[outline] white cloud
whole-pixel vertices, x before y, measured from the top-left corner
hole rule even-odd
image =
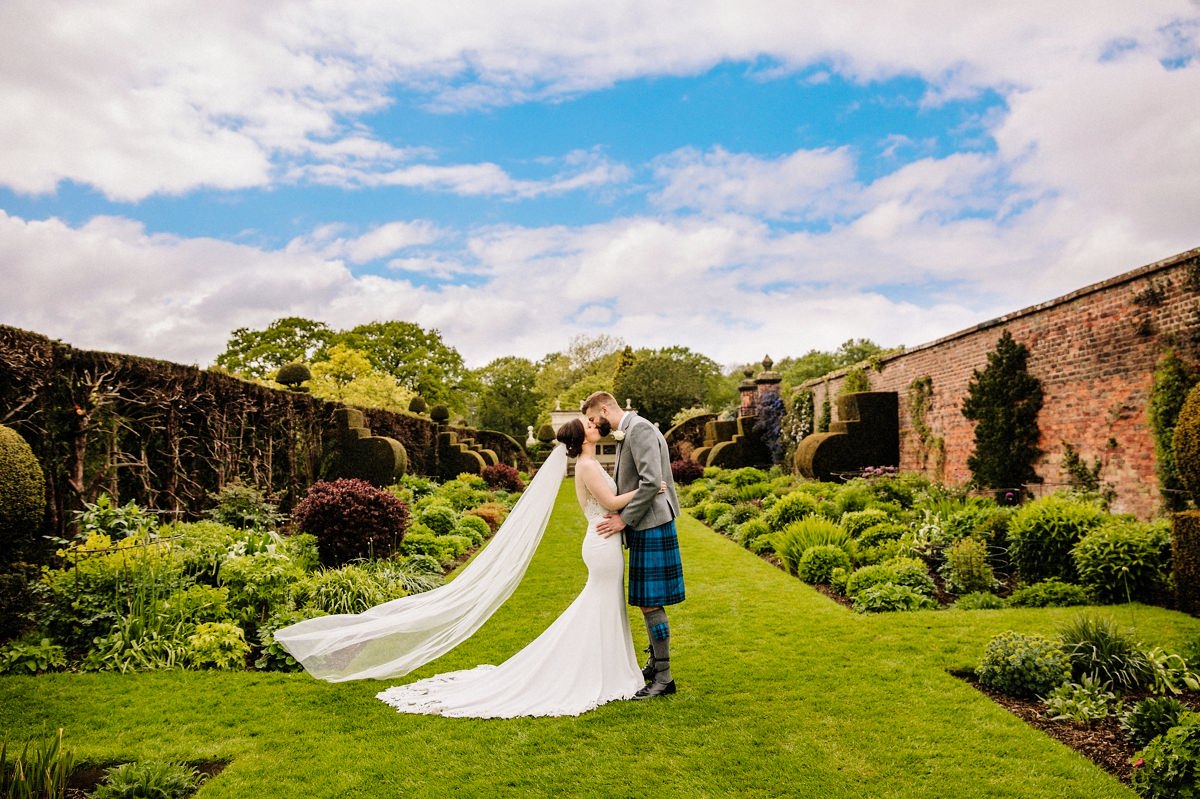
[[[800,150],[778,158],[759,158],[751,155],[731,153],[720,147],[715,147],[705,154],[690,148],[673,153],[659,160],[655,169],[656,177],[666,185],[650,199],[665,209],[693,209],[710,213],[728,211],[755,214],[777,219],[801,219],[828,216],[833,210],[834,199],[854,176],[855,162],[848,148]]]

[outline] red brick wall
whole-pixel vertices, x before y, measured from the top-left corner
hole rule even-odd
[[[922,471],[919,444],[911,425],[907,399],[912,380],[927,375],[932,379],[932,407],[926,418],[935,435],[943,436],[945,449],[944,475],[936,474],[932,455],[924,471],[949,483],[962,484],[971,478],[966,462],[973,449],[973,424],[962,416],[960,408],[974,369],[981,371],[1005,328],[1030,350],[1029,369],[1042,383],[1045,399],[1039,418],[1043,456],[1036,467],[1046,492],[1062,486],[1068,481],[1062,467],[1063,441],[1070,443],[1089,464],[1098,457],[1102,462],[1101,479],[1118,491],[1112,510],[1150,518],[1160,507],[1160,497],[1155,471],[1154,447],[1146,413],[1155,362],[1170,345],[1188,360],[1200,361],[1200,251],[1199,247],[1058,298],[996,319],[882,360],[880,371],[868,370],[872,390],[900,393],[901,469]],[[845,374],[841,372],[807,384],[819,409],[827,391],[834,398]]]

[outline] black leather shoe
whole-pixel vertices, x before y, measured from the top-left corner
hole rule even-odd
[[[676,693],[676,689],[675,680],[665,683],[655,682],[651,682],[637,692],[632,699],[639,700],[671,695]]]

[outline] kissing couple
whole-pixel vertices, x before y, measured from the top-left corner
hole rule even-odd
[[[358,614],[318,617],[276,631],[274,638],[314,676],[331,681],[401,676],[445,653],[475,632],[516,589],[540,541],[566,470],[567,457],[575,458],[575,493],[587,524],[582,541],[582,557],[588,571],[587,583],[569,607],[531,643],[503,663],[445,673],[382,691],[377,697],[401,712],[482,718],[578,715],[613,700],[657,698],[677,691],[670,664],[670,627],[664,607],[684,601],[685,593],[675,520],[679,513],[666,441],[655,425],[620,406],[609,392],[596,392],[585,400],[580,418],[569,421],[556,432],[559,445],[546,460],[492,540],[451,582],[431,591],[393,600]],[[629,550],[628,604],[641,608],[649,642],[647,663],[639,669],[625,604],[623,539]],[[618,441],[615,474],[611,478],[596,459],[596,443],[610,433]]]

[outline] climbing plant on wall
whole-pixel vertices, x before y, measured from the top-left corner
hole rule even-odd
[[[1015,341],[1009,331],[1005,330],[994,351],[987,355],[987,368],[974,371],[962,409],[963,416],[975,422],[974,450],[966,462],[976,484],[984,487],[1012,489],[1040,481],[1034,469],[1034,464],[1042,453],[1038,446],[1039,434],[1037,418],[1043,403],[1043,392],[1040,381],[1028,372],[1027,364],[1029,353],[1025,345]]]
[[[911,426],[917,438],[917,444],[922,470],[927,467],[930,454],[934,455],[934,468],[936,476],[940,481],[944,476],[945,454],[944,439],[934,433],[927,417],[932,406],[933,390],[931,377],[926,375],[914,379],[908,388],[908,408]]]

